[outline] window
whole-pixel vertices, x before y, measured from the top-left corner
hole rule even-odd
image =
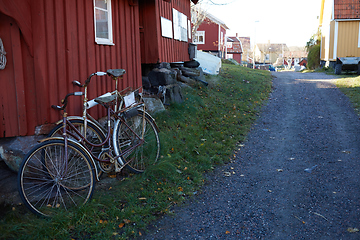
[[[197,31],[195,34],[194,39],[194,43],[197,44],[205,44],[205,31]]]
[[[112,27],[111,6],[111,0],[94,0],[94,10],[95,32],[95,42],[99,44],[112,45],[113,45]]]

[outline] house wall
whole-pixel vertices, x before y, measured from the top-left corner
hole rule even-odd
[[[197,31],[205,31],[205,44],[198,44],[198,50],[211,51],[219,51],[219,40],[220,42],[219,35],[219,25],[213,22],[208,19],[206,19],[199,27]]]
[[[237,61],[237,62],[241,64],[242,56],[241,58],[242,54],[236,53],[238,54],[234,53],[233,55],[233,59]]]
[[[190,0],[174,0],[170,1],[158,0],[139,0],[140,12],[140,27],[141,55],[142,63],[149,64],[160,62],[168,62],[189,61],[188,46],[189,48],[189,40],[191,40],[191,36],[188,36],[188,41],[186,42],[176,40],[172,38],[162,37],[161,28],[161,16],[173,22],[173,8],[186,15],[189,21],[190,19]]]
[[[341,21],[339,22],[338,23],[338,28],[336,56],[334,57],[360,57],[360,48],[358,47],[359,41],[359,25],[360,21]]]
[[[127,72],[120,84],[120,89],[130,86],[134,88],[141,86],[141,67],[139,37],[139,18],[138,5],[130,5],[128,0],[112,0],[113,32],[114,46],[95,44],[93,0],[14,0],[10,1],[0,0],[0,37],[3,41],[7,59],[7,65],[5,69],[0,71],[0,137],[9,137],[23,135],[34,135],[36,127],[59,120],[60,116],[58,112],[49,107],[53,104],[60,104],[60,100],[68,93],[81,90],[70,83],[74,80],[78,80],[83,83],[90,73],[98,71],[105,71],[111,68],[124,68]],[[89,86],[89,99],[114,89],[114,82],[107,77],[99,77],[91,82]],[[79,115],[81,111],[80,98],[74,98],[70,100],[69,113]],[[105,113],[99,106],[89,112],[96,118],[102,117]]]

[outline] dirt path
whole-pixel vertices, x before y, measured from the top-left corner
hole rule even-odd
[[[206,185],[201,192],[184,205],[174,209],[175,216],[166,216],[155,223],[148,234],[142,239],[320,239],[360,239],[360,232],[353,228],[360,228],[360,190],[359,186],[360,172],[360,119],[354,112],[348,100],[332,83],[331,77],[321,73],[310,73],[280,72],[274,74],[274,90],[260,117],[252,129],[245,144],[238,153],[235,161],[215,170],[209,177]],[[225,176],[224,172],[230,172],[232,176]],[[355,230],[353,234],[350,230]]]

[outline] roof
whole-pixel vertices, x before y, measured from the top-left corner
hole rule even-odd
[[[242,53],[243,51],[242,44],[241,40],[237,37],[228,37],[227,40],[227,42],[232,42],[233,44],[232,43],[232,48],[228,48],[228,52],[231,53]]]
[[[360,19],[360,1],[358,0],[334,0],[334,19]]]
[[[229,29],[224,22],[213,15],[207,12],[206,13],[206,18],[207,18],[211,21],[217,24],[222,25],[225,29]]]

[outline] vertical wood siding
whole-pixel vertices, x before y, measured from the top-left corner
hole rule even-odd
[[[204,21],[199,27],[197,31],[205,31],[205,44],[199,44],[198,47],[199,50],[212,51],[218,51],[219,49],[218,45],[220,40],[219,35],[220,37],[219,29],[219,25],[208,19],[205,19]]]
[[[52,123],[60,119],[59,113],[49,107],[53,104],[59,104],[61,99],[69,92],[81,90],[70,83],[74,80],[78,80],[83,83],[90,73],[98,71],[105,71],[111,68],[123,68],[127,71],[119,87],[120,89],[130,86],[134,88],[141,86],[141,67],[139,37],[139,17],[138,6],[130,6],[127,0],[112,0],[113,34],[114,46],[98,45],[95,42],[93,0],[27,0],[30,9],[31,29],[33,45],[29,46],[22,29],[15,23],[22,23],[30,16],[14,19],[0,7],[0,36],[4,43],[8,63],[5,69],[0,71],[0,137],[8,137],[22,135],[33,135],[36,127],[48,123]],[[108,77],[98,77],[89,84],[89,99],[114,89],[114,82]],[[70,101],[69,114],[81,114],[80,98],[73,97]],[[90,112],[96,119],[104,116],[104,110],[98,107]],[[13,0],[13,4],[20,6],[24,4],[24,0]]]
[[[360,50],[358,47],[359,29],[359,25],[360,21],[346,21],[342,22],[338,22],[338,34],[337,53],[337,57],[359,57],[360,55]]]
[[[141,49],[141,53],[142,63],[150,64],[160,62],[171,62],[186,61],[190,60],[188,52],[189,40],[188,42],[184,42],[169,38],[162,37],[161,32],[161,17],[171,20],[173,23],[173,8],[186,15],[190,19],[190,0],[172,0],[170,3],[163,0],[139,0],[140,9]]]

